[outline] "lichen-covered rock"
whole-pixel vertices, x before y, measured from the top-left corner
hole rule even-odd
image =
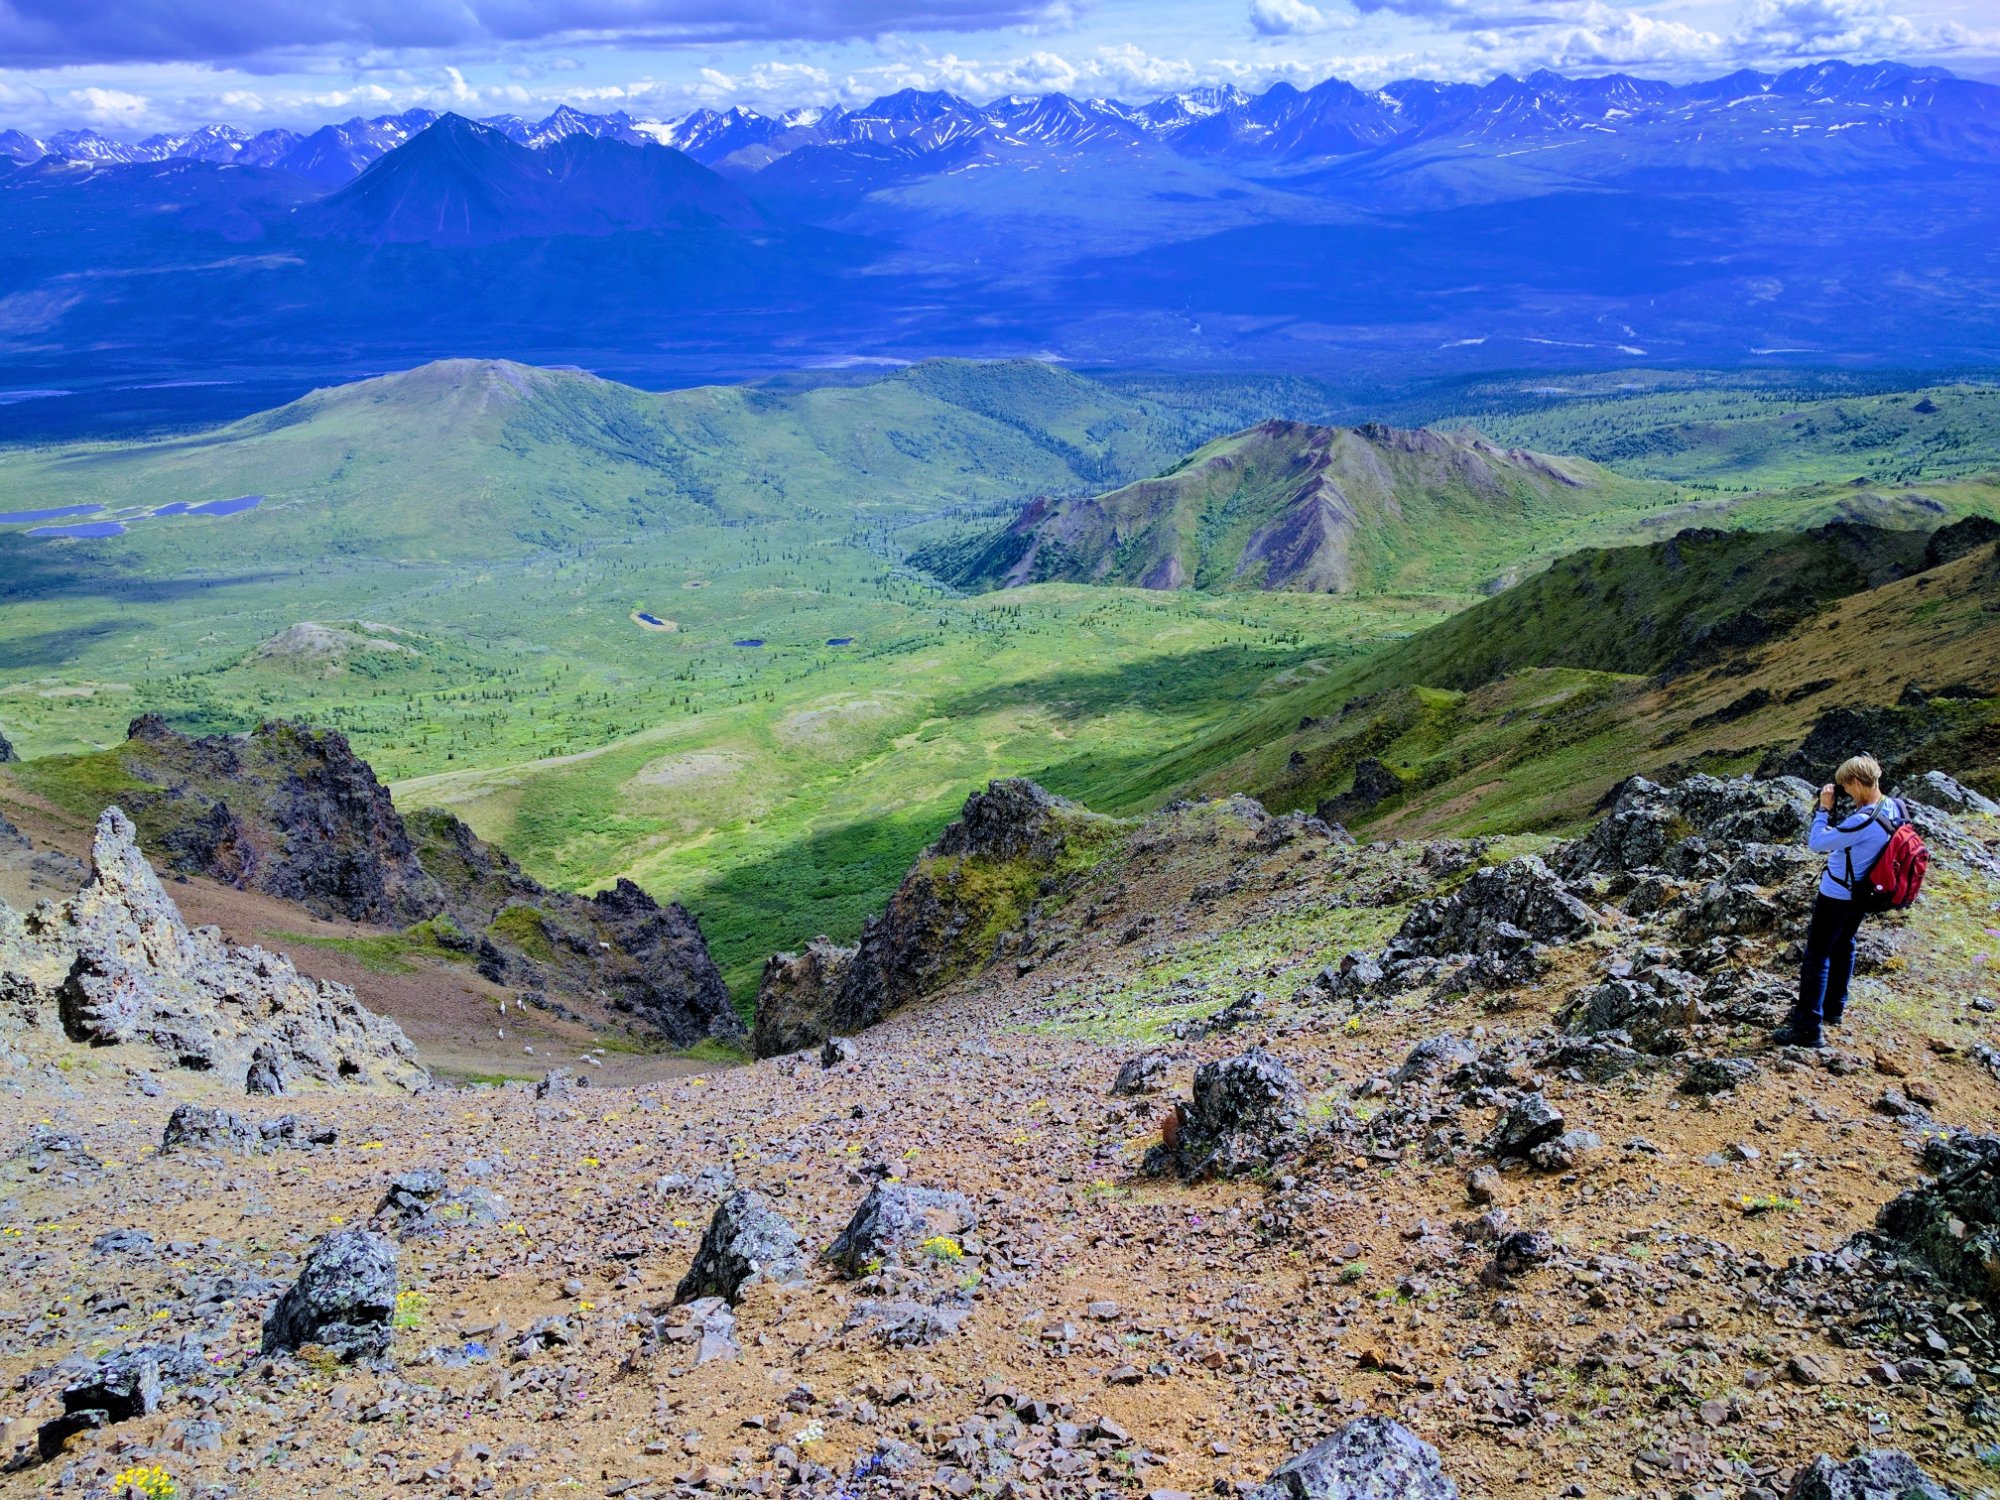
[[[13,745],[4,733],[0,731],[0,764],[14,762],[17,758],[17,753]]]
[[[404,1173],[393,1180],[370,1220],[378,1228],[392,1232],[404,1241],[457,1227],[498,1223],[507,1211],[504,1199],[480,1186],[448,1191],[444,1173],[432,1167]]]
[[[1987,815],[2000,815],[2000,804],[1959,782],[1941,771],[1932,770],[1914,778],[1905,785],[1898,788],[1894,795],[1953,813],[1971,813]]]
[[[1878,1214],[1877,1226],[1902,1253],[1921,1261],[1950,1285],[1981,1300],[2000,1298],[2000,1136],[1963,1135],[1927,1141],[1923,1163],[1935,1177],[1888,1202]]]
[[[1527,1095],[1510,1106],[1503,1112],[1487,1142],[1487,1150],[1498,1159],[1525,1155],[1533,1148],[1562,1134],[1565,1127],[1565,1118],[1542,1093],[1536,1092]]]
[[[353,1081],[419,1086],[428,1080],[408,1040],[394,1023],[361,1007],[348,987],[305,978],[281,955],[229,946],[214,928],[189,929],[139,849],[131,822],[114,806],[101,815],[94,835],[91,878],[76,895],[17,917],[0,905],[0,970],[32,985],[41,1002],[33,1008],[41,1025],[57,1019],[70,1041],[147,1047],[173,1066],[247,1076],[252,1058],[263,1048],[289,1073],[326,1083]]]
[[[1250,1491],[1250,1500],[1457,1500],[1458,1490],[1444,1472],[1436,1451],[1394,1420],[1371,1415],[1347,1422],[1314,1448],[1284,1463],[1265,1484]]]
[[[341,1229],[326,1236],[313,1248],[296,1283],[279,1300],[264,1323],[262,1349],[265,1354],[297,1350],[307,1345],[322,1346],[344,1361],[381,1357],[389,1348],[398,1287],[397,1251],[393,1243],[381,1235],[360,1229]]]
[[[1694,976],[1665,965],[1650,965],[1590,986],[1575,993],[1557,1015],[1558,1022],[1570,1035],[1591,1036],[1620,1031],[1639,1050],[1660,1054],[1681,1051],[1687,1044],[1687,1031],[1705,1020],[1699,983]]]
[[[572,1097],[587,1085],[588,1080],[580,1077],[567,1068],[557,1068],[549,1071],[533,1085],[533,1095],[538,1100],[562,1100]]]
[[[182,1148],[243,1154],[253,1151],[259,1143],[259,1134],[247,1121],[230,1111],[183,1104],[172,1112],[164,1130],[160,1149],[164,1154]]]
[[[1149,1052],[1126,1060],[1120,1067],[1111,1087],[1111,1094],[1118,1096],[1137,1096],[1156,1092],[1164,1085],[1168,1069],[1168,1059],[1163,1053]]]
[[[1196,1072],[1191,1103],[1178,1111],[1172,1137],[1150,1151],[1143,1168],[1154,1175],[1173,1170],[1185,1178],[1230,1177],[1268,1166],[1297,1147],[1304,1118],[1302,1093],[1288,1068],[1261,1048],[1245,1054],[1202,1065]]]
[[[1395,1083],[1404,1084],[1441,1078],[1476,1060],[1479,1052],[1469,1041],[1452,1035],[1441,1035],[1419,1041],[1391,1077]]]
[[[1660,869],[1684,876],[1712,874],[1702,863],[1713,848],[1736,848],[1746,844],[1791,845],[1801,842],[1810,826],[1813,788],[1796,779],[1732,780],[1697,774],[1669,789],[1638,776],[1624,783],[1611,810],[1590,832],[1564,847],[1555,860],[1563,875],[1574,880],[1593,874],[1627,876],[1642,870]]]
[[[826,945],[770,961],[760,988],[759,1013],[771,1007],[757,1055],[771,1056],[810,1045],[830,1035],[857,1033],[894,1011],[993,960],[1001,939],[1024,925],[1048,883],[1080,868],[1119,824],[1022,780],[1001,780],[968,797],[959,815],[908,871],[882,912],[868,919],[853,953]]]
[[[1711,1057],[1696,1060],[1688,1069],[1678,1086],[1680,1092],[1701,1096],[1708,1096],[1738,1089],[1754,1081],[1760,1073],[1757,1064],[1749,1058],[1728,1058]]]
[[[821,1048],[819,1058],[822,1068],[830,1069],[851,1062],[857,1061],[860,1055],[859,1045],[852,1039],[842,1036],[829,1036]]]
[[[1957,1500],[1950,1491],[1926,1474],[1907,1454],[1897,1450],[1864,1450],[1843,1464],[1821,1454],[1799,1471],[1787,1493],[1787,1500]]]
[[[276,1049],[266,1043],[254,1048],[245,1079],[245,1093],[254,1096],[281,1096],[287,1092],[283,1071],[282,1061]]]
[[[1528,1155],[1531,1163],[1537,1171],[1552,1173],[1572,1170],[1603,1149],[1602,1139],[1593,1131],[1579,1129],[1565,1131],[1530,1148]]]
[[[38,1450],[45,1461],[58,1455],[70,1437],[80,1432],[151,1415],[159,1409],[166,1387],[206,1375],[206,1367],[198,1352],[187,1346],[170,1344],[122,1350],[99,1358],[64,1385],[62,1392],[63,1413],[38,1429]]]
[[[871,1189],[824,1257],[850,1278],[866,1275],[883,1266],[909,1262],[926,1253],[925,1244],[946,1241],[957,1247],[963,1235],[977,1227],[977,1217],[970,1200],[957,1192],[921,1187],[898,1182],[881,1182]],[[937,1250],[948,1259],[950,1253],[939,1245]]]
[[[796,1284],[805,1278],[805,1264],[799,1233],[762,1194],[748,1189],[731,1192],[717,1207],[690,1268],[676,1288],[673,1301],[681,1304],[703,1297],[719,1297],[734,1305],[749,1288],[762,1284]]]
[[[1599,915],[1537,856],[1527,856],[1477,870],[1452,894],[1418,903],[1384,950],[1384,962],[1413,958],[1463,955],[1509,957],[1536,943],[1566,943],[1595,930]]]
[[[836,1010],[844,969],[857,949],[833,943],[823,935],[811,940],[802,951],[774,953],[766,962],[757,993],[752,1036],[753,1054],[760,1058],[779,1056],[804,1049],[826,1039],[830,1030],[853,1030],[850,1020]]]

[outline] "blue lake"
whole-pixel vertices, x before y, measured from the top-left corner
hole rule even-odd
[[[254,509],[260,505],[264,497],[260,495],[252,495],[191,505],[187,507],[185,514],[211,516],[229,516]]]
[[[660,626],[665,623],[658,617],[648,612],[639,611],[636,618],[643,624],[654,626]]]
[[[158,517],[174,516],[187,513],[190,508],[188,502],[173,502],[156,509],[152,514]]]
[[[826,645],[834,647],[850,645],[854,642],[854,637],[827,638]]]
[[[103,508],[95,503],[58,508],[0,513],[0,524],[39,522],[57,520],[74,516],[90,514]]]
[[[118,536],[126,534],[126,528],[122,523],[114,522],[90,522],[68,525],[44,526],[31,529],[26,535],[37,537],[97,538]]]
[[[734,646],[748,648],[761,648],[767,643],[761,638],[747,638],[733,642]]]

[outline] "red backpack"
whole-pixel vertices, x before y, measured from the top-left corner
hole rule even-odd
[[[1904,910],[1917,900],[1929,863],[1928,850],[1912,822],[1906,817],[1900,804],[1884,797],[1870,809],[1869,815],[1891,835],[1887,844],[1860,880],[1849,879],[1849,887],[1869,912]],[[1884,809],[1894,812],[1896,821],[1891,822]]]

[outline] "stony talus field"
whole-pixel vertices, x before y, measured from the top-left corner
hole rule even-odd
[[[799,1050],[666,1083],[607,1088],[560,1069],[536,1084],[473,1091],[428,1085],[398,1031],[343,990],[185,924],[116,812],[101,819],[82,891],[0,919],[5,1086],[1,1101],[6,1494],[352,1495],[1170,1495],[1709,1496],[1972,1494],[1986,1488],[1999,1361],[1991,1308],[2000,1243],[2000,1052],[1988,956],[2000,941],[2000,819],[1991,803],[1935,772],[1905,787],[1936,858],[1923,903],[1869,928],[1852,1010],[1824,1053],[1771,1049],[1814,862],[1800,847],[1811,789],[1799,780],[1632,782],[1579,839],[1356,844],[1335,826],[1240,799],[1178,804],[1139,823],[1102,819],[1017,781],[974,795],[855,947],[771,962]],[[836,1008],[875,999],[886,1013],[862,1034],[810,1040]]]

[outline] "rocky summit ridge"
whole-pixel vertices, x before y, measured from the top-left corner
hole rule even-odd
[[[244,1090],[255,1073],[271,1093],[282,1091],[285,1079],[417,1087],[428,1081],[409,1041],[395,1024],[365,1009],[346,986],[308,979],[280,954],[228,945],[214,928],[189,928],[139,849],[131,820],[113,806],[96,823],[89,879],[75,896],[20,913],[0,902],[0,1024],[12,1029],[55,1028],[74,1043],[137,1047],[159,1065],[217,1074]]]
[[[457,956],[489,982],[515,989],[539,1007],[553,1006],[681,1048],[711,1037],[734,1041],[745,1033],[693,916],[677,903],[661,904],[626,879],[591,897],[548,889],[452,815],[432,808],[401,813],[373,771],[341,734],[279,719],[262,723],[248,734],[195,737],[178,733],[155,714],[134,719],[126,743],[107,754],[128,788],[120,794],[147,844],[166,868],[288,900],[317,916],[414,931],[430,946]]]
[[[1935,1500],[1991,1487],[1984,1454],[2000,1421],[2000,1336],[1991,1313],[2000,1212],[2000,1008],[1988,963],[2000,924],[2000,818],[1947,775],[1903,783],[1935,858],[1925,900],[1867,928],[1852,1005],[1825,1051],[1773,1048],[1816,862],[1799,847],[1814,788],[1791,778],[1630,779],[1577,836],[1356,842],[1325,821],[1231,796],[1109,821],[1020,782],[981,791],[912,869],[903,915],[872,924],[881,964],[905,986],[872,1024],[745,1065],[636,1087],[321,1092],[311,1127],[230,1117],[213,1073],[164,1072],[161,1099],[127,1088],[56,1028],[20,1034],[0,1062],[0,1212],[25,1244],[0,1299],[0,1376],[20,1482],[88,1496],[134,1464],[159,1464],[186,1494],[246,1493],[245,1455],[290,1492],[842,1496],[1179,1497],[1568,1500]]]

